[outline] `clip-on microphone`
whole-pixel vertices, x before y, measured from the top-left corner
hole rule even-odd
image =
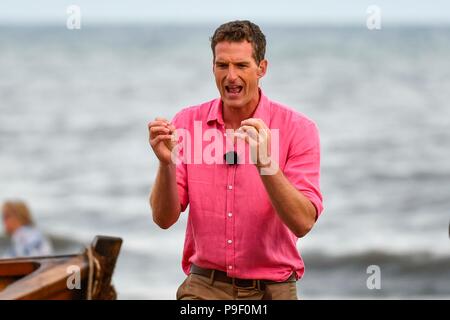
[[[230,151],[224,154],[224,161],[229,165],[233,165],[238,164],[238,155],[236,151]]]

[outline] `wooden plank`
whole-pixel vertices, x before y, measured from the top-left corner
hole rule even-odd
[[[81,272],[81,279],[85,279],[88,274],[88,263],[83,255],[79,255],[67,260],[63,260],[49,261],[42,263],[41,267],[35,272],[12,284],[5,288],[0,294],[0,299],[10,300],[23,299],[47,299],[56,293],[65,290],[69,290],[67,287],[67,279],[69,275],[67,272],[68,268],[75,265],[79,267]]]
[[[40,264],[35,261],[16,261],[10,262],[3,260],[4,261],[0,261],[0,277],[12,276],[16,277],[23,276],[27,275],[37,270],[40,266]]]

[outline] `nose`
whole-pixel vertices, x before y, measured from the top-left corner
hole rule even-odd
[[[229,66],[228,70],[227,79],[229,82],[233,82],[233,81],[237,80],[238,77],[235,67],[231,65],[232,66]]]

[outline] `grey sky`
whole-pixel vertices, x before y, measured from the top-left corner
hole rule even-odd
[[[116,22],[120,23],[139,22],[196,22],[203,23],[245,18],[261,22],[288,23],[315,23],[322,24],[345,23],[365,23],[366,15],[366,10],[369,5],[377,5],[382,9],[382,23],[391,23],[426,24],[430,23],[445,24],[450,24],[450,1],[446,0],[425,1],[415,0],[377,0],[373,1],[361,0],[349,0],[345,1],[327,0],[303,1],[288,0],[268,1],[264,0],[256,1],[229,0],[225,1],[199,0],[169,0],[161,1],[139,0],[37,0],[0,0],[0,24],[55,23],[65,22],[67,17],[66,10],[67,6],[73,4],[80,6],[81,10],[83,23],[91,23]]]

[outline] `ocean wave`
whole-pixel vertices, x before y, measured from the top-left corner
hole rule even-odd
[[[450,273],[450,253],[446,256],[429,251],[405,252],[398,252],[375,250],[370,250],[352,254],[350,253],[337,255],[322,253],[317,253],[307,252],[302,254],[308,268],[317,269],[346,268],[359,268],[363,266],[375,265],[387,267],[395,269],[400,272],[415,272],[419,271],[434,272],[440,272],[442,271]]]

